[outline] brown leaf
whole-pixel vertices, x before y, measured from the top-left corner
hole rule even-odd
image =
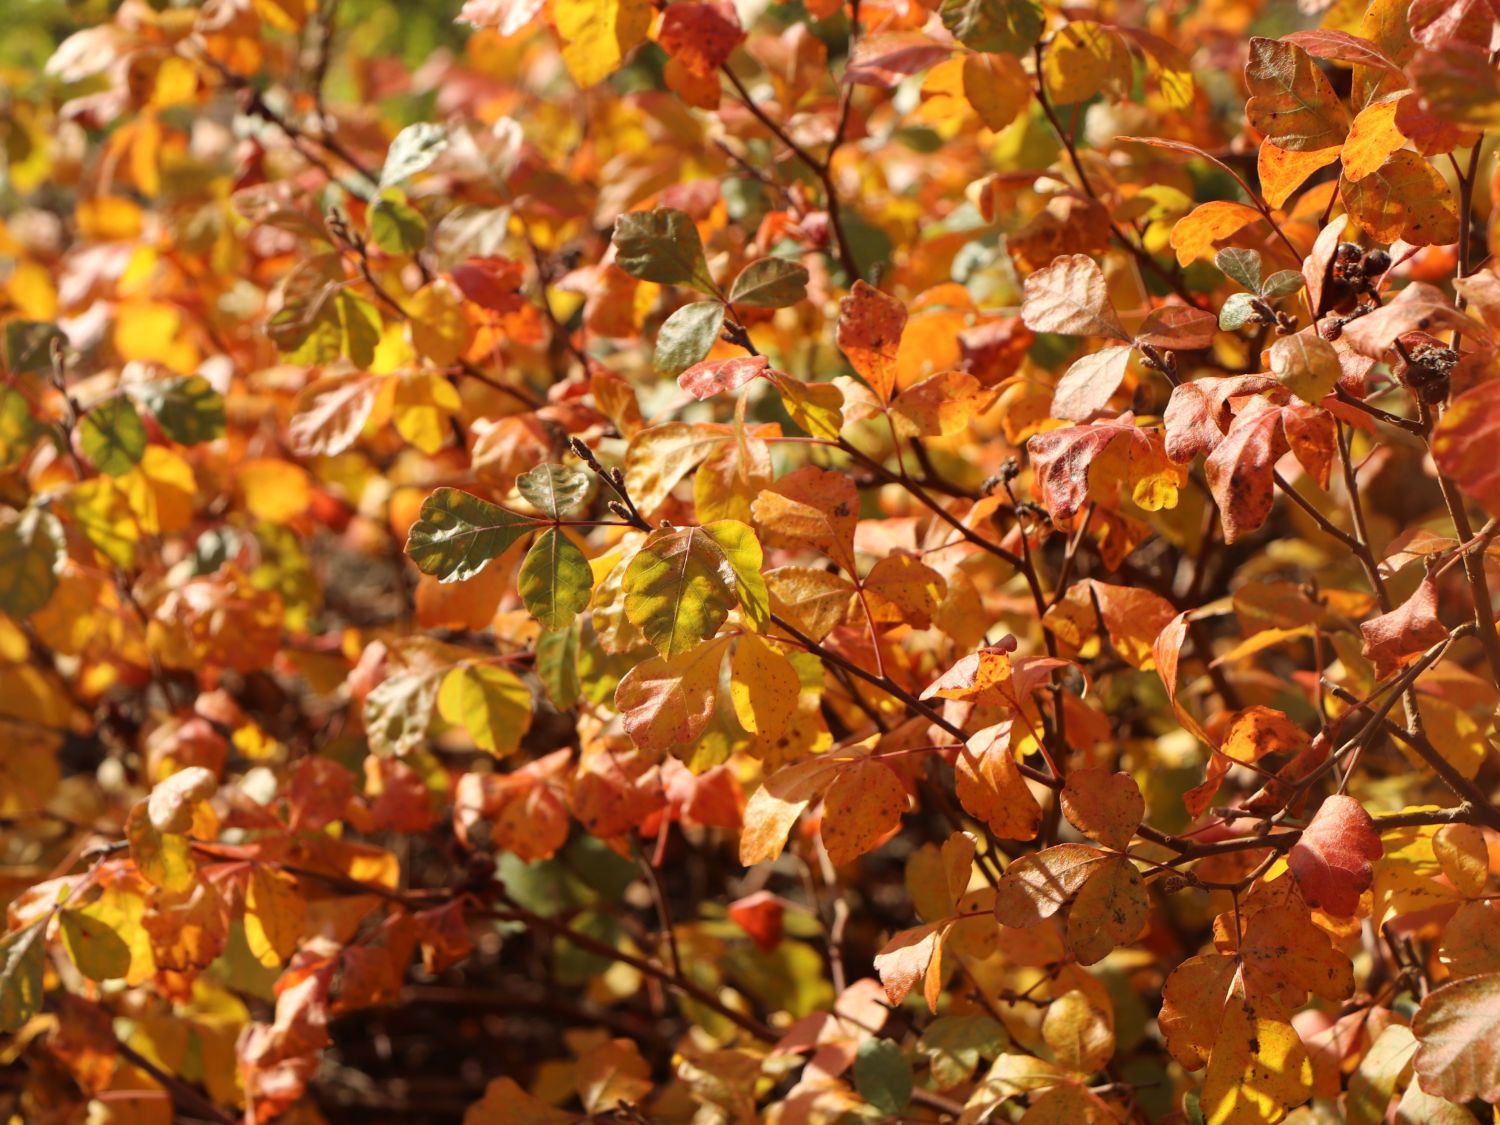
[[[1108,336],[1129,341],[1110,299],[1102,270],[1092,258],[1082,254],[1060,255],[1048,266],[1031,274],[1025,281],[1022,314],[1025,325],[1033,331],[1082,336]]]
[[[1395,673],[1406,661],[1445,639],[1449,631],[1438,619],[1436,585],[1433,577],[1427,576],[1405,602],[1391,611],[1361,624],[1360,630],[1364,640],[1361,652],[1374,663],[1376,675],[1383,679]]]
[[[876,392],[882,402],[889,402],[896,383],[897,360],[901,339],[907,320],[907,310],[900,301],[861,281],[856,281],[850,295],[841,301],[836,337],[837,343],[855,370]]]

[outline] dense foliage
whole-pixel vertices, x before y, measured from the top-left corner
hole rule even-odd
[[[576,1122],[1481,1122],[1500,1104],[1500,648],[1493,591],[1500,570],[1500,270],[1488,264],[1500,199],[1500,12],[1487,0],[1100,0],[742,0],[226,0],[61,4],[20,2],[0,45],[0,897],[0,1119],[25,1123],[419,1121],[536,1125]]]

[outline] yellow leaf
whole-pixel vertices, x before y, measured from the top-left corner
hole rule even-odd
[[[1301,1104],[1311,1096],[1313,1075],[1311,1062],[1296,1031],[1286,1022],[1258,1017],[1237,991],[1227,1004],[1200,1095],[1200,1102],[1207,1125],[1260,1125],[1281,1120],[1289,1107]]]
[[[419,450],[430,455],[437,452],[452,436],[449,424],[449,418],[461,408],[461,402],[458,393],[447,379],[439,374],[427,372],[402,376],[395,381],[392,414],[397,432]]]
[[[115,347],[122,360],[159,363],[180,374],[191,374],[199,361],[198,351],[186,337],[181,311],[174,304],[147,300],[132,300],[117,307],[113,338]]]
[[[159,534],[184,530],[191,523],[197,486],[192,468],[181,455],[163,446],[150,445],[140,461],[118,480],[145,534]]]
[[[472,341],[473,328],[463,310],[463,299],[448,281],[440,279],[428,284],[406,301],[408,323],[412,346],[420,354],[439,367],[454,365]]]
[[[236,477],[243,491],[246,508],[256,517],[269,523],[280,524],[301,515],[311,502],[311,489],[307,474],[301,467],[292,463],[275,459],[257,459],[243,463],[236,472]]]
[[[43,265],[34,261],[24,260],[17,263],[5,284],[5,293],[25,318],[40,321],[49,321],[55,319],[59,310],[58,296],[51,272]]]
[[[730,697],[737,718],[746,731],[773,739],[784,733],[796,713],[801,687],[796,671],[786,656],[756,636],[747,633],[739,638],[730,659]]]
[[[515,675],[500,666],[464,663],[453,668],[444,678],[438,697],[438,711],[444,719],[463,728],[477,746],[500,758],[512,753],[531,724],[532,702],[530,690]]]
[[[300,942],[307,905],[293,877],[262,864],[252,866],[246,893],[245,934],[250,951],[260,963],[270,968],[279,967],[295,952]]]
[[[619,67],[630,53],[646,39],[654,12],[649,0],[556,0],[553,7],[553,17],[564,44],[562,54],[570,74],[582,86],[591,86],[603,80]]]

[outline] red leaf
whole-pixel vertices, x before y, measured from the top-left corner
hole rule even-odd
[[[1360,628],[1365,641],[1361,652],[1374,662],[1377,676],[1383,679],[1398,670],[1404,661],[1446,638],[1449,632],[1437,618],[1436,582],[1430,576],[1425,578],[1407,601],[1390,612],[1363,623]]]
[[[1335,916],[1348,917],[1356,913],[1361,895],[1373,881],[1372,861],[1384,854],[1381,842],[1372,819],[1359,802],[1345,795],[1334,795],[1325,800],[1289,854],[1288,865],[1308,904]]]
[[[784,910],[783,899],[769,891],[760,891],[733,902],[728,908],[729,917],[746,932],[761,950],[769,952],[779,944],[783,933]]]
[[[701,402],[720,393],[736,390],[767,370],[769,366],[769,359],[764,356],[744,356],[723,360],[701,362],[682,372],[678,377],[679,386]]]

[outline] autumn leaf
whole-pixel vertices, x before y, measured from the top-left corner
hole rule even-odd
[[[1246,106],[1246,114],[1251,124],[1282,148],[1301,151],[1324,149],[1342,142],[1350,128],[1347,112],[1334,93],[1327,79],[1304,49],[1288,42],[1255,37],[1251,39],[1249,57],[1245,69],[1246,82],[1252,96]]]
[[[1085,336],[1107,336],[1129,341],[1108,294],[1103,272],[1091,257],[1076,254],[1060,256],[1047,267],[1032,274],[1026,280],[1022,313],[1024,324],[1033,331]]]
[[[1425,996],[1411,1027],[1419,1043],[1413,1066],[1425,1092],[1460,1104],[1477,1099],[1492,1103],[1500,1099],[1500,1073],[1494,1053],[1497,1014],[1500,1010],[1500,973],[1487,973],[1448,983]]]
[[[1383,850],[1373,822],[1360,803],[1349,796],[1338,794],[1326,798],[1288,854],[1288,865],[1308,904],[1336,916],[1352,916],[1357,909],[1360,895],[1368,888],[1374,878],[1371,861],[1379,859]]]
[[[436,576],[443,581],[463,581],[475,576],[537,525],[534,520],[511,512],[458,489],[444,488],[435,491],[422,505],[421,513],[408,534],[406,550],[422,571]]]
[[[889,401],[896,384],[896,361],[901,339],[907,322],[907,311],[902,302],[858,280],[848,297],[841,302],[836,337],[838,345],[856,371],[870,386],[883,402]]]

